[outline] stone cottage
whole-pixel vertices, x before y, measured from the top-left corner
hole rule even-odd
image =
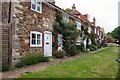
[[[52,56],[53,48],[52,46],[54,42],[53,30],[53,26],[55,22],[56,16],[55,17],[56,11],[59,11],[63,13],[65,18],[66,18],[69,20],[73,20],[74,23],[76,19],[78,21],[80,21],[78,18],[67,13],[63,10],[55,5],[55,1],[53,0],[15,0],[15,2],[2,2],[2,24],[3,22],[2,27],[2,54],[3,58],[2,60],[3,64],[10,64],[17,63],[18,61],[21,57],[31,53],[40,53],[44,55],[45,56]],[[62,36],[60,35],[58,35],[59,42],[62,43]],[[80,26],[79,24],[78,29]]]

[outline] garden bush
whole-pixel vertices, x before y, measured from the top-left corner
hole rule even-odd
[[[63,49],[65,50],[66,54],[66,55],[73,56],[77,54],[76,47],[76,41],[78,36],[78,32],[76,28],[76,24],[69,22],[65,21],[63,18],[63,17],[62,13],[58,12],[56,12],[56,22],[54,26],[54,36],[58,36],[56,35],[61,34],[63,37],[62,36],[63,40]],[[56,40],[57,42],[57,37]],[[57,43],[56,44],[57,46]]]
[[[30,54],[32,55],[28,55],[22,58],[19,63],[16,64],[16,66],[17,68],[26,66],[34,64],[41,62],[45,62],[49,61],[48,57],[44,57],[43,55],[37,54]]]
[[[64,58],[65,54],[65,52],[63,51],[58,51],[54,53],[53,56],[55,56],[57,58]]]
[[[10,69],[10,65],[8,64],[3,64],[2,67],[2,71],[8,71]]]
[[[94,51],[98,49],[98,47],[94,44],[90,45],[87,47],[91,50],[89,51]]]
[[[79,51],[85,52],[84,44],[80,44],[82,45],[77,45],[76,47],[79,52],[81,52]]]

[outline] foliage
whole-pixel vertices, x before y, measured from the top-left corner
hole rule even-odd
[[[3,64],[2,67],[2,71],[6,71],[10,70],[10,65],[8,64]]]
[[[31,54],[29,55],[28,55],[22,58],[19,63],[16,64],[16,66],[17,68],[22,67],[29,65],[35,64],[41,62],[47,62],[49,60],[48,57],[44,57],[43,55],[37,54]]]
[[[98,47],[94,44],[90,45],[87,47],[91,50],[89,51],[94,51],[98,49]]]
[[[58,12],[56,14],[56,22],[54,26],[54,36],[58,36],[56,35],[61,34],[63,35],[63,48],[66,52],[68,54],[72,56],[76,54],[76,42],[78,35],[76,27],[76,25],[69,22],[67,22],[63,20],[63,16],[62,13]],[[55,41],[57,41],[56,39]]]
[[[85,52],[84,44],[80,44],[82,45],[77,45],[77,49],[79,52],[79,50],[83,52]]]
[[[57,58],[64,58],[65,54],[64,51],[58,51],[54,53],[53,56],[55,56]]]
[[[69,8],[66,8],[65,11],[67,12],[71,12],[73,10]]]
[[[114,37],[118,37],[120,34],[120,26],[116,28],[111,32],[111,35]]]
[[[118,27],[114,29],[111,33],[112,37],[113,37],[119,40],[120,43],[120,26],[118,26]]]
[[[63,39],[64,39],[63,43],[63,47],[66,52],[70,55],[72,56],[76,54],[76,42],[78,35],[76,30],[76,26],[70,23],[64,23],[64,27],[66,27],[66,28],[62,35],[63,35]]]
[[[60,64],[50,66],[47,68],[46,68],[42,71],[31,73],[21,76],[20,78],[115,78],[116,76],[117,71],[118,73],[118,63],[114,60],[116,60],[117,57],[118,59],[118,48],[116,47],[110,47],[95,53],[96,54],[89,54],[85,56],[79,57],[81,58],[76,58],[73,60],[67,61],[69,62],[64,62]]]

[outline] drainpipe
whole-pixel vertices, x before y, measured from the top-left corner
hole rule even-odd
[[[11,21],[11,0],[10,0],[9,5],[9,16],[8,23],[12,22]]]
[[[12,62],[12,32],[11,34],[12,30],[12,26],[11,22],[12,14],[11,15],[12,11],[12,4],[11,0],[10,0],[9,5],[9,15],[8,24],[10,25],[9,28],[9,61],[8,59],[10,66]]]

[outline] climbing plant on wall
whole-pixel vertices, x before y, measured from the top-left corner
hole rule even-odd
[[[75,55],[77,53],[76,50],[76,42],[78,35],[76,27],[76,25],[72,23],[64,21],[62,13],[58,12],[56,12],[56,22],[54,26],[54,35],[57,37],[58,34],[62,34],[63,36],[63,49],[65,50],[66,54],[70,55],[71,56]],[[56,39],[55,41],[57,41]]]

